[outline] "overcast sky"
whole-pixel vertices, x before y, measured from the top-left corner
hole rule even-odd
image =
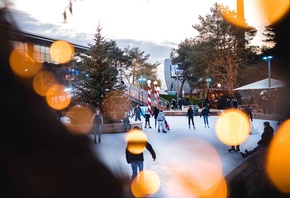
[[[118,46],[122,49],[128,46],[133,47],[138,47],[147,54],[150,54],[149,61],[152,63],[158,62],[162,64],[158,72],[162,72],[162,67],[164,60],[170,56],[171,49],[187,38],[194,37],[198,34],[192,27],[192,25],[199,24],[198,15],[204,16],[210,13],[210,8],[216,2],[229,6],[230,9],[236,10],[236,0],[81,0],[73,1],[73,16],[67,12],[67,22],[63,23],[63,13],[68,6],[69,0],[10,0],[13,4],[13,9],[17,10],[14,16],[20,29],[27,32],[55,39],[63,39],[76,44],[86,46],[90,43],[94,44],[93,36],[96,32],[96,29],[99,23],[102,29],[101,33],[107,40],[111,39],[117,42]],[[253,15],[258,13],[252,0],[244,0],[246,22],[250,25],[255,27],[259,30],[258,35],[253,44],[257,45],[261,45],[261,33],[266,22]]]

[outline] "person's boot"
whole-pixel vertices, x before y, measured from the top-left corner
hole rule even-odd
[[[96,138],[94,138],[94,144],[96,144]]]
[[[233,145],[229,150],[228,148],[228,152],[234,152],[235,151],[235,147]]]
[[[239,145],[237,146],[236,147],[235,151],[238,152],[240,151]]]
[[[99,143],[101,143],[101,138],[98,139]]]

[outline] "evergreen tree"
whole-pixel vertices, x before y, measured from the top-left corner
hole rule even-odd
[[[102,112],[105,112],[104,116],[105,122],[110,122],[114,121],[119,120],[123,117],[124,113],[129,110],[130,106],[130,101],[124,100],[125,102],[122,103],[123,108],[119,108],[121,112],[122,116],[117,117],[110,114],[112,112],[104,111],[103,106],[103,101],[110,92],[119,91],[118,98],[112,98],[106,101],[114,101],[110,105],[117,110],[120,103],[116,102],[122,97],[122,93],[124,86],[118,80],[118,65],[121,58],[122,52],[117,46],[115,41],[111,41],[107,42],[101,34],[101,29],[99,25],[97,28],[97,32],[94,36],[95,45],[90,44],[90,49],[87,54],[79,54],[75,57],[73,65],[74,69],[79,70],[80,74],[76,76],[76,80],[77,84],[76,87],[79,91],[79,97],[80,103],[89,105],[92,107],[100,107]]]
[[[213,81],[222,83],[224,87],[227,87],[231,95],[233,95],[233,89],[237,86],[237,82],[241,79],[245,77],[246,72],[245,71],[257,53],[258,47],[248,45],[255,35],[257,31],[252,27],[247,26],[247,28],[238,27],[225,20],[223,16],[223,12],[229,12],[226,14],[234,14],[234,12],[230,12],[227,8],[215,3],[213,7],[210,10],[211,14],[206,15],[206,17],[199,16],[200,24],[193,25],[193,28],[199,32],[198,36],[194,38],[191,42],[192,45],[190,57],[189,57],[182,61],[187,61],[191,66],[187,69],[194,67],[193,71],[197,73],[204,82],[207,78],[211,78]],[[177,58],[181,55],[177,53]],[[190,45],[186,45],[187,48]]]

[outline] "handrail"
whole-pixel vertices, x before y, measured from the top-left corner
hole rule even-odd
[[[139,88],[133,85],[129,84],[128,87],[128,88],[124,93],[130,97],[132,99],[136,101],[141,104],[148,104],[148,91]],[[160,98],[156,99],[154,98],[154,94],[151,94],[151,106],[156,106],[159,108],[166,109],[166,106],[168,101],[164,99],[159,97]]]

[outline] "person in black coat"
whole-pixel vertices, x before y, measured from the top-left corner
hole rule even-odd
[[[213,114],[209,109],[208,107],[204,107],[201,112],[200,117],[204,116],[203,117],[205,126],[206,129],[206,127],[210,128],[209,125],[208,118],[210,113],[212,116]]]
[[[192,106],[190,105],[187,112],[188,122],[189,128],[190,130],[190,120],[192,123],[192,125],[195,130],[194,117],[194,112]]]
[[[157,118],[159,111],[159,110],[155,105],[152,115],[154,117],[155,121],[155,129],[157,126]]]
[[[251,155],[261,148],[264,147],[268,147],[268,146],[273,138],[274,133],[274,129],[271,127],[269,122],[265,122],[263,123],[264,127],[264,132],[262,133],[261,138],[257,143],[258,144],[253,150],[249,150],[245,149],[245,152],[240,152],[240,155],[244,158],[245,158]]]
[[[128,164],[131,164],[132,172],[132,180],[137,176],[140,171],[141,172],[144,168],[144,157],[143,152],[142,152],[138,154],[131,153],[128,149],[128,145],[130,144],[130,140],[127,144],[125,152],[126,156],[126,160]],[[150,153],[154,161],[155,161],[156,157],[156,154],[151,144],[147,141],[146,144],[146,148]],[[142,130],[138,127],[136,126],[132,129],[137,130]],[[139,171],[138,170],[139,168]]]

